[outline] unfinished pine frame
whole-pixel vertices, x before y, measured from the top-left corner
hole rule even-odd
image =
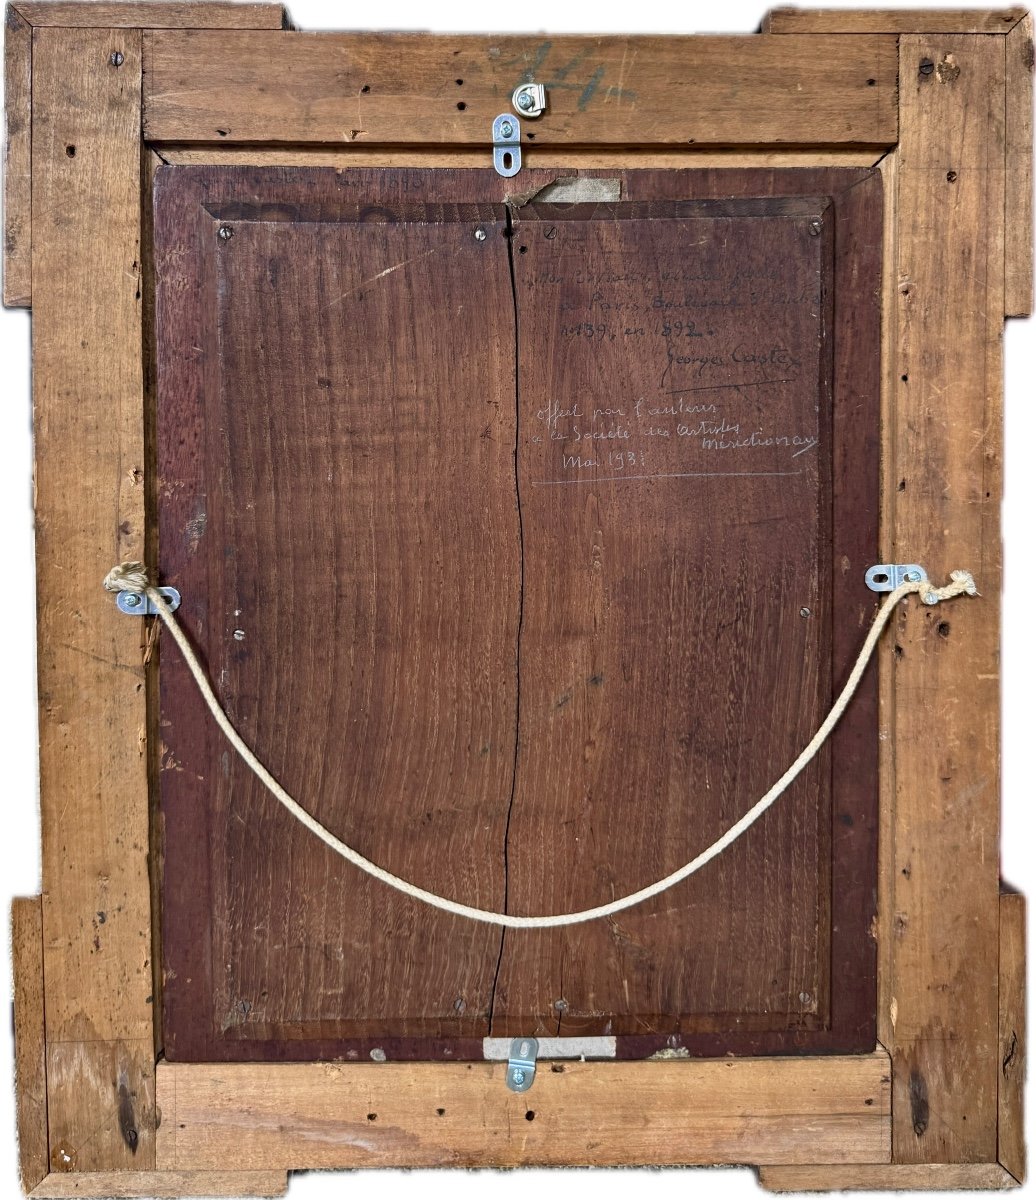
[[[999,631],[1003,317],[1032,311],[1032,21],[1023,10],[885,11],[774,10],[760,35],[721,38],[542,38],[364,34],[299,36],[275,4],[18,2],[7,7],[5,303],[33,307],[43,896],[14,904],[18,1103],[23,1188],[33,1196],[281,1194],[291,1168],[442,1165],[756,1163],[768,1188],[1000,1188],[1022,1181],[1021,1082],[1025,1054],[1023,898],[1001,893],[996,852],[999,836]],[[151,177],[159,162],[487,165],[487,123],[506,105],[515,77],[535,63],[538,80],[564,76],[525,150],[527,166],[881,165],[886,185],[882,558],[923,562],[937,578],[959,565],[974,570],[984,599],[939,610],[906,605],[882,650],[878,1046],[867,1056],[569,1064],[541,1072],[529,1096],[509,1094],[492,1064],[167,1064],[156,1055],[155,896],[150,868],[149,751],[155,746],[153,631],[118,614],[98,583],[114,561],[154,557],[148,223]],[[414,146],[414,95],[422,97],[422,145]]]

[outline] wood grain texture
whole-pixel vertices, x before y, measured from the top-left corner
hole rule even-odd
[[[230,29],[282,29],[286,21],[286,11],[282,5],[274,3],[221,3],[208,0],[181,3],[147,2],[107,3],[100,0],[63,2],[59,0],[17,0],[11,7],[32,26],[174,29]]]
[[[99,1173],[49,1174],[29,1195],[42,1200],[64,1200],[72,1197],[99,1198],[202,1197],[277,1197],[287,1194],[287,1171],[159,1171],[126,1171]]]
[[[478,204],[478,180],[459,208],[410,200],[449,196],[451,177],[292,178],[282,172],[227,181],[203,170],[160,172],[157,201],[160,521],[162,575],[184,590],[182,618],[201,648],[231,714],[283,784],[346,840],[433,890],[494,909],[503,902],[503,841],[514,756],[515,645],[518,610],[518,517],[513,482],[514,320],[503,207]],[[170,1058],[252,1055],[262,1041],[294,1042],[294,1055],[321,1056],[321,1039],[399,1035],[483,1037],[487,1032],[497,940],[495,931],[418,905],[355,871],[274,805],[241,764],[229,760],[174,653],[168,649],[162,668],[166,1053]],[[196,853],[197,830],[206,829],[212,857]]]
[[[965,8],[897,9],[875,8],[844,9],[802,8],[787,7],[769,10],[763,22],[763,32],[773,34],[935,34],[1006,34],[1026,16],[1025,7],[969,9]]]
[[[1011,31],[1006,40],[1006,168],[1005,247],[1005,312],[1007,316],[1026,316],[1031,314],[1033,306],[1034,236],[1033,191],[1033,80],[1034,62],[1033,17],[1027,14]]]
[[[874,151],[846,150],[709,150],[690,147],[675,150],[579,147],[568,149],[560,145],[540,148],[527,144],[523,149],[523,177],[526,171],[566,168],[558,174],[573,174],[568,168],[582,170],[613,168],[617,170],[677,168],[771,168],[874,167],[879,157]],[[337,147],[242,147],[214,145],[186,146],[164,144],[160,152],[163,161],[172,165],[334,166],[339,167],[486,167],[485,149],[480,147],[432,148],[368,148],[360,144]],[[511,184],[502,194],[515,190]]]
[[[162,560],[164,576],[197,597],[200,611],[214,607],[227,615],[219,629],[199,617],[197,635],[206,647],[212,674],[229,687],[241,675],[230,694],[262,757],[276,759],[275,773],[298,780],[295,793],[328,808],[325,817],[331,824],[356,823],[360,843],[377,860],[403,864],[413,859],[428,886],[435,886],[435,872],[469,856],[454,844],[459,833],[441,814],[443,784],[434,775],[419,797],[413,784],[398,776],[391,739],[380,750],[383,734],[358,734],[347,723],[336,733],[325,729],[316,744],[333,747],[332,757],[301,754],[291,731],[306,728],[306,705],[315,703],[320,721],[337,718],[327,716],[348,709],[347,696],[328,702],[338,684],[320,673],[345,660],[344,651],[334,649],[334,630],[345,628],[341,618],[316,635],[296,614],[310,612],[317,600],[302,602],[297,581],[309,574],[302,561],[322,539],[332,539],[321,553],[324,560],[354,563],[353,594],[377,596],[377,586],[365,559],[336,541],[367,519],[348,506],[363,505],[371,482],[358,468],[343,477],[342,434],[309,415],[307,400],[299,413],[299,380],[325,380],[348,415],[350,438],[360,438],[364,423],[376,420],[348,389],[348,380],[373,378],[367,368],[346,369],[335,356],[351,354],[349,333],[357,321],[376,321],[367,289],[359,288],[357,298],[342,283],[312,275],[312,263],[341,260],[356,279],[375,279],[398,263],[409,263],[406,286],[413,292],[424,287],[421,260],[415,256],[433,251],[433,244],[412,252],[402,249],[365,266],[365,260],[353,261],[363,243],[346,242],[351,223],[342,197],[365,195],[369,206],[377,201],[380,213],[389,213],[397,195],[460,197],[465,202],[500,200],[507,184],[488,171],[438,174],[434,179],[421,172],[313,172],[289,177],[283,171],[169,171],[159,175],[160,395]],[[622,924],[626,935],[614,946],[612,932],[601,947],[588,951],[586,929],[570,943],[537,937],[541,945],[554,945],[552,955],[537,953],[531,937],[513,938],[501,963],[500,994],[515,993],[520,960],[543,993],[534,1003],[526,996],[514,1001],[501,999],[500,1012],[510,1021],[549,1020],[553,1032],[591,1032],[585,1024],[596,1022],[595,1033],[678,1033],[677,1044],[698,1053],[824,1047],[830,1051],[873,1045],[873,944],[869,927],[874,910],[874,687],[868,683],[834,741],[836,761],[852,762],[853,770],[840,772],[832,794],[817,780],[752,849],[736,848],[714,870],[713,884],[693,888],[682,899],[667,901],[666,913],[683,912],[690,925],[710,930],[699,952],[713,963],[708,973],[678,972],[664,964],[672,956],[670,924],[652,924],[651,913]],[[392,1057],[482,1053],[478,1041],[463,1049],[455,1044],[411,1049],[396,1042],[401,1035],[481,1038],[495,1000],[499,933],[488,946],[474,939],[473,927],[459,927],[450,937],[462,937],[471,951],[431,971],[439,983],[418,988],[424,1007],[408,1009],[410,988],[423,976],[421,963],[434,962],[443,918],[418,910],[407,921],[420,921],[423,932],[402,967],[389,944],[383,953],[377,948],[382,929],[391,933],[398,921],[385,919],[385,906],[379,897],[378,919],[361,935],[358,932],[331,966],[318,971],[304,952],[289,970],[260,953],[259,947],[295,944],[291,941],[290,927],[307,930],[303,948],[341,942],[333,917],[318,902],[327,889],[322,872],[332,871],[334,893],[353,914],[372,910],[375,892],[347,866],[326,863],[326,852],[306,835],[296,842],[290,860],[295,864],[279,886],[269,887],[279,868],[273,856],[261,871],[254,870],[256,828],[269,839],[269,807],[261,796],[239,835],[230,820],[231,832],[202,838],[213,847],[214,858],[197,855],[198,829],[207,827],[205,788],[198,779],[227,778],[231,770],[195,698],[191,680],[180,677],[174,660],[163,665],[163,805],[166,813],[167,1050],[178,1058],[364,1056],[373,1049]],[[770,203],[778,217],[799,203],[790,229],[818,264],[830,253],[827,239],[813,237],[809,227],[818,210],[827,212],[828,237],[841,244],[832,288],[825,273],[823,288],[836,296],[834,320],[824,318],[835,341],[834,405],[830,400],[828,335],[817,326],[808,335],[784,317],[799,310],[802,297],[812,297],[820,277],[814,277],[812,291],[802,277],[792,292],[800,298],[781,307],[770,284],[760,283],[765,295],[758,303],[763,335],[792,340],[810,362],[798,368],[808,377],[809,414],[817,404],[812,387],[821,386],[826,471],[834,473],[820,511],[830,511],[834,495],[835,549],[826,525],[821,540],[811,512],[818,504],[815,488],[804,509],[780,508],[789,529],[792,518],[801,520],[799,536],[807,562],[799,564],[799,585],[809,590],[786,598],[789,632],[803,642],[818,646],[829,641],[831,623],[836,631],[834,657],[805,656],[802,678],[787,706],[801,712],[802,730],[792,730],[786,747],[769,746],[752,751],[753,776],[744,763],[738,768],[737,794],[729,794],[732,780],[721,786],[717,778],[716,799],[706,791],[696,801],[695,831],[686,846],[673,833],[667,835],[664,860],[673,864],[693,855],[704,837],[699,825],[722,829],[808,737],[817,712],[829,704],[832,674],[840,677],[855,654],[860,630],[873,610],[873,599],[859,586],[859,573],[873,556],[876,536],[875,401],[878,393],[878,364],[874,353],[879,320],[875,295],[880,243],[878,177],[862,171],[624,173],[622,187],[634,202],[647,202],[652,196],[777,195]],[[596,871],[568,870],[563,884],[536,876],[526,880],[527,895],[518,895],[521,910],[577,907],[616,886],[621,871],[637,886],[657,873],[659,852],[653,821],[642,836],[637,852],[628,839],[613,844],[616,831],[639,823],[635,812],[620,811],[645,793],[654,797],[652,804],[676,806],[669,823],[682,824],[687,788],[680,780],[695,777],[706,770],[694,762],[675,769],[670,764],[656,782],[626,778],[607,745],[624,746],[640,740],[654,747],[660,733],[636,728],[636,713],[651,706],[629,695],[643,666],[610,660],[602,670],[586,668],[587,687],[596,700],[600,727],[609,731],[601,741],[600,763],[584,766],[588,792],[607,808],[606,820],[588,817],[585,802],[574,805],[570,835],[592,847]],[[504,771],[482,794],[479,836],[489,839],[478,855],[484,869],[495,861],[496,886],[503,902],[504,875],[501,857],[513,769],[517,684],[514,666],[519,600],[517,517],[512,462],[497,463],[498,476],[509,481],[495,508],[492,489],[500,483],[480,485],[480,559],[503,553],[493,577],[510,582],[485,602],[504,607],[503,626],[496,632],[498,699],[492,703],[508,714],[502,731],[476,742],[505,747],[508,761],[492,769]],[[532,605],[523,620],[531,645],[524,651],[534,681],[522,684],[534,712],[545,687],[550,694],[549,714],[562,713],[567,676],[552,679],[559,665],[537,646],[552,642],[559,627],[573,648],[584,643],[577,620],[561,614],[560,599],[565,595],[561,581],[577,551],[563,548],[566,525],[556,512],[550,520],[534,520],[535,508],[529,511],[523,558],[541,585],[548,577],[558,602],[537,613]],[[271,495],[289,495],[297,477],[308,490],[315,478],[323,481],[331,468],[339,481],[327,490],[339,515],[329,522],[322,509],[307,516],[304,490],[289,505],[295,520],[309,532],[297,538],[299,560],[284,577],[293,579],[294,605],[276,614],[276,603],[242,603],[241,597],[263,594],[271,560],[281,556],[290,564],[294,543],[282,533],[268,541],[276,527],[274,510],[249,490],[248,480],[267,480],[263,487]],[[647,493],[621,512],[607,507],[607,495],[616,492],[613,483],[588,491],[599,509],[596,525],[619,542],[634,526],[638,531],[660,530],[674,511],[694,511],[694,496],[682,494],[683,483],[662,478],[639,488]],[[758,932],[733,924],[713,895],[736,894],[746,880],[796,861],[802,883],[794,905],[777,900],[782,888],[775,884],[766,927]],[[571,344],[565,354],[580,379],[579,387],[604,405],[602,388],[613,384],[631,395],[657,393],[668,343],[648,300],[634,287],[630,290],[629,303],[640,303],[652,350],[641,355],[650,373],[655,354],[663,354],[651,379],[629,379],[598,368],[583,374]],[[268,695],[293,636],[298,643],[296,657],[317,642],[322,657],[306,667],[314,701],[295,695],[291,721],[268,726],[267,706],[256,699]],[[506,350],[489,376],[514,387],[513,301],[506,253],[496,262],[493,286],[473,274],[465,290],[478,293],[477,310],[496,314],[496,326],[509,330]],[[519,757],[531,780],[547,770],[544,789],[570,806],[583,786],[574,775],[554,778],[551,765],[569,758],[569,748],[554,745],[533,724],[524,732]],[[544,266],[525,248],[514,251],[517,270],[528,260],[527,283],[519,288],[519,311],[530,326],[520,344],[531,347],[556,341],[568,319],[555,306],[541,309],[544,330],[537,325],[537,309],[543,302],[529,289]],[[636,546],[615,555],[600,574],[605,586],[618,590],[605,608],[622,607],[624,590],[642,575],[641,598],[650,608],[652,587],[666,597],[665,629],[685,619],[668,586],[633,568]],[[344,322],[344,336],[283,344],[283,304],[276,303],[288,293],[303,329],[318,328],[325,320]],[[710,700],[675,721],[696,729],[695,739],[707,745],[744,725],[726,702],[720,733],[711,725]],[[521,846],[539,847],[545,831],[524,827],[522,812],[537,788],[515,805],[516,829],[506,837],[519,873],[535,862],[535,854],[521,859]],[[641,627],[653,623],[646,609],[645,616],[630,610],[628,628],[611,639],[618,646],[637,647],[637,659],[653,661],[652,637]],[[432,428],[448,431],[446,442],[465,445],[463,387],[456,380],[445,389],[454,394],[457,415],[439,414]],[[215,351],[200,359],[189,348],[208,345],[218,324],[223,345],[223,382],[212,380],[203,387],[200,363],[219,361]],[[737,576],[749,543],[734,554],[720,542],[697,554],[716,569]],[[769,695],[770,661],[732,652],[739,678],[755,680]],[[233,593],[213,594],[213,563],[223,560],[222,546],[235,546]],[[200,395],[216,396],[222,387],[227,399],[207,427],[221,430],[220,441],[206,449]],[[599,963],[598,973],[569,972],[572,995],[559,991],[556,966],[567,957]],[[514,424],[515,396],[501,397],[499,443],[514,452],[516,428]],[[748,982],[741,955],[731,954],[730,947],[755,938],[756,958],[767,967]],[[421,306],[414,310],[406,296],[390,297],[402,328],[424,328]],[[713,613],[714,621],[737,629],[748,644],[758,642],[740,608]],[[419,722],[402,740],[409,758],[421,757],[434,740]],[[249,432],[253,407],[234,399],[263,391],[265,433]],[[294,217],[305,220],[307,238],[324,222],[322,236],[332,241],[317,254],[315,248],[297,240]],[[255,381],[253,359],[243,357],[233,347],[262,347],[263,360],[283,364],[278,375],[264,364]],[[405,444],[404,431],[414,422],[391,422],[380,431],[378,445]],[[383,973],[392,980],[391,1001],[378,1000],[379,1007],[365,993]],[[529,476],[528,443],[521,434],[522,505],[536,482]],[[695,528],[727,523],[727,502],[702,513]],[[736,329],[716,332],[713,349],[728,356],[737,346]],[[799,191],[836,193],[833,205],[815,201],[808,208],[792,198]],[[336,782],[326,797],[305,762],[324,761],[326,778]],[[578,863],[585,857],[576,840],[555,852],[558,863]],[[246,458],[255,469],[226,480],[219,464]],[[220,275],[224,308],[205,298],[216,290],[210,274],[213,261],[225,264]],[[305,346],[334,344],[328,363],[310,364]],[[390,679],[370,683],[369,709],[394,690]],[[519,427],[535,428],[536,398],[523,400]],[[770,257],[762,229],[751,258],[760,272]],[[468,987],[456,983],[461,960],[474,964],[484,956]],[[379,396],[385,387],[409,388],[409,366],[395,382],[364,383]],[[346,292],[345,311],[324,317],[328,296]],[[539,212],[532,228],[541,243],[549,227],[549,208]],[[692,668],[686,664],[682,673],[665,668],[663,675],[679,689]],[[247,918],[221,896],[248,895]],[[350,650],[353,672],[368,675],[362,651]],[[648,423],[677,432],[677,416],[658,416]],[[442,443],[430,430],[424,436],[425,454],[435,455]],[[394,335],[388,325],[372,335],[377,345],[391,345]],[[708,369],[724,379],[737,364],[726,359]],[[631,1056],[651,1054],[664,1041],[627,1049]],[[448,471],[439,485],[446,496],[460,483]],[[449,346],[428,357],[428,364],[450,362]],[[456,676],[461,699],[472,685],[463,669]],[[492,325],[475,338],[479,345],[495,345]],[[227,804],[241,805],[242,782],[227,793]],[[374,886],[389,906],[403,903],[402,914],[412,909],[405,903]],[[503,549],[498,550],[486,531],[504,529]],[[812,687],[813,709],[798,704],[799,694]],[[391,795],[392,821],[375,819]],[[533,187],[552,178],[523,173],[523,181]],[[248,837],[251,853],[234,849],[234,837]],[[345,1045],[332,1039],[366,1035],[366,1043]],[[535,383],[534,360],[522,358],[524,373]],[[371,546],[384,546],[385,531],[375,527]],[[389,497],[399,484],[379,483],[378,494]],[[741,386],[759,363],[742,363]],[[533,217],[533,209],[519,210],[518,229]],[[500,220],[500,210],[487,210],[485,228]],[[253,659],[243,654],[251,639],[261,647]],[[365,758],[372,753],[384,755],[376,772]],[[435,265],[436,288],[441,292],[445,267]],[[676,265],[680,246],[669,246],[665,257]],[[215,231],[224,223],[232,235],[224,244]],[[388,662],[383,650],[371,669],[377,673]],[[696,547],[701,536],[688,524],[687,537]],[[583,717],[572,715],[566,730],[579,729]],[[430,645],[442,644],[442,632],[429,631]],[[457,890],[445,874],[440,885],[448,894]],[[696,936],[689,926],[677,939],[683,944]],[[601,213],[601,223],[612,220],[623,208]],[[741,253],[735,274],[745,276],[745,253]],[[697,644],[694,628],[685,630],[687,645]],[[652,251],[644,261],[650,275],[657,255]],[[272,437],[279,450],[272,460],[266,447]],[[401,363],[409,353],[404,345],[393,354]],[[339,770],[333,757],[341,753],[348,765]],[[319,464],[302,471],[295,458]],[[828,981],[828,964],[834,962],[835,986]],[[244,637],[231,646],[233,631],[239,627]],[[388,570],[388,560],[379,555],[379,573]],[[768,543],[785,545],[770,529]],[[829,866],[831,840],[835,843],[834,868]],[[260,578],[247,583],[247,574],[259,570]],[[455,764],[453,791],[462,778]],[[455,508],[466,503],[463,492],[457,494]],[[568,894],[573,886],[594,894]],[[364,805],[373,805],[371,817],[363,817]],[[769,578],[769,567],[758,568],[761,578]],[[709,673],[698,670],[699,688]],[[795,586],[783,573],[781,587]],[[377,800],[381,787],[388,787],[384,801]],[[402,814],[420,800],[409,819]],[[828,950],[829,924],[836,930]],[[558,380],[559,387],[571,387],[572,380]],[[408,589],[412,594],[418,579],[415,573]],[[709,641],[709,653],[724,658]],[[668,764],[672,751],[665,750],[661,759]],[[408,829],[420,830],[420,837],[407,836]],[[663,290],[677,288],[677,282],[661,285]],[[677,735],[662,736],[663,747]],[[291,897],[290,904],[268,895]],[[631,522],[626,509],[640,514]],[[464,344],[473,335],[464,327]],[[269,412],[283,412],[271,422]]]
[[[894,978],[892,969],[893,939],[890,935],[895,909],[895,856],[890,852],[894,844],[895,805],[888,801],[895,793],[895,749],[892,739],[895,715],[895,651],[891,655],[877,654],[879,698],[879,796],[878,917],[875,927],[877,961],[877,1001],[876,1028],[879,1045],[890,1046],[894,1038]],[[889,315],[896,313],[900,304],[898,270],[898,181],[899,149],[887,154],[880,164],[885,207],[883,237],[880,428],[883,432],[879,490],[881,515],[879,561],[891,561],[895,537],[891,519],[900,480],[895,471],[897,463],[885,448],[895,426],[894,412],[902,382],[898,368],[899,329]]]
[[[51,1163],[54,1169],[106,1170],[153,1162],[153,1073],[147,796],[141,624],[121,616],[99,583],[114,562],[140,557],[144,545],[140,259],[140,35],[131,31],[40,29],[34,31],[33,114],[33,350],[36,454],[36,509],[43,899]],[[112,65],[115,49],[125,56],[121,66]]]
[[[882,1191],[954,1191],[1006,1190],[1017,1186],[1017,1182],[998,1163],[946,1164],[893,1164],[790,1166],[762,1167],[759,1172],[760,1185],[766,1190],[773,1192]]]
[[[895,482],[883,540],[891,561],[921,562],[938,579],[957,566],[973,571],[983,598],[934,609],[906,605],[893,628],[895,675],[894,709],[889,724],[895,775],[886,867],[891,885],[880,934],[890,948],[889,1030],[894,1072],[894,1161],[991,1163],[996,1159],[999,770],[999,612],[1001,584],[1002,372],[1004,145],[1004,39],[955,36],[901,38],[902,133],[896,177],[897,220],[894,397],[887,454]]]
[[[998,1160],[1020,1184],[1026,1180],[1026,1154],[1024,1124],[1024,1090],[1027,1060],[1026,973],[1026,897],[1016,893],[1003,892],[1000,897],[999,1026]]]
[[[159,1064],[158,1088],[163,1120],[159,1131],[158,1162],[166,1170],[183,1163],[272,1169],[397,1166],[599,1165],[810,1162],[820,1153],[842,1163],[883,1161],[889,1152],[888,1061],[884,1053],[860,1056],[792,1059],[540,1064],[532,1092],[518,1096],[503,1087],[503,1064],[303,1064],[249,1065]]]
[[[847,430],[843,414],[876,394],[878,195],[843,222],[840,206],[781,198],[747,202],[759,211],[750,221],[700,202],[667,209],[659,195],[767,195],[775,177],[682,173],[626,176],[631,217],[591,222],[537,202],[517,212],[515,273],[519,312],[519,475],[525,552],[519,760],[509,839],[509,909],[578,909],[604,893],[620,894],[693,855],[789,762],[829,704],[832,668],[843,670],[863,617],[848,572],[874,545],[874,429]],[[724,1030],[801,1029],[792,1045],[817,1046],[814,1029],[849,1029],[830,1013],[827,949],[817,961],[808,926],[826,943],[829,924],[861,931],[837,1004],[860,986],[858,1045],[873,1044],[873,949],[864,932],[874,899],[866,830],[874,825],[859,797],[828,798],[831,777],[820,770],[760,829],[679,890],[603,925],[504,937],[493,1032],[575,1035],[602,1029],[621,1034],[672,1031],[674,1044],[711,1054],[743,1044]],[[742,449],[711,450],[740,422],[757,421],[761,434],[810,425],[800,402],[823,414],[811,433],[832,450],[812,464],[801,448],[770,459]],[[871,778],[874,764],[873,718],[859,711],[834,757]],[[820,513],[831,510],[829,473],[856,488],[850,520],[835,503],[836,550]],[[823,327],[804,335],[794,297],[820,298],[838,295],[839,317],[814,304]],[[809,387],[832,388],[823,344],[836,346],[839,400],[802,401]],[[826,879],[830,839],[857,825],[857,852],[834,853],[833,886]],[[696,471],[792,471],[792,477],[687,478]],[[824,241],[810,235],[817,220],[847,258],[822,269]],[[846,899],[862,884],[854,915],[828,913],[828,892]],[[771,704],[786,716],[762,735],[752,714]],[[573,431],[590,425],[617,440],[573,445]],[[794,681],[765,649],[793,645]],[[770,367],[744,362],[746,347],[766,344]],[[594,417],[629,397],[641,398],[629,415]],[[593,874],[563,868],[586,853],[598,864]],[[682,439],[706,426],[702,455]],[[770,919],[762,926],[750,916],[761,894]],[[792,175],[787,187],[809,188],[809,174]],[[780,261],[782,274],[765,282],[766,264]],[[688,785],[694,789],[694,821],[687,822]],[[521,852],[548,843],[551,856]],[[844,321],[852,311],[861,322],[851,333]],[[869,236],[875,254],[857,255]],[[548,423],[549,396],[560,415]],[[743,902],[748,878],[756,900]]]
[[[20,1179],[23,1190],[27,1192],[37,1185],[49,1171],[47,1119],[46,1058],[43,983],[43,930],[40,896],[17,898],[11,904],[11,936],[14,992],[14,1066]]]
[[[5,12],[4,79],[4,104],[5,124],[4,157],[3,302],[7,307],[27,307],[31,305],[31,65],[32,61],[31,26],[9,5]]]
[[[534,76],[548,87],[551,106],[527,133],[537,145],[668,145],[889,146],[897,137],[895,39],[890,37],[574,37],[544,38],[405,34],[212,33],[167,31],[146,36],[145,131],[149,141],[256,143],[486,144],[489,128],[519,82]],[[415,138],[413,96],[422,96],[421,134]]]

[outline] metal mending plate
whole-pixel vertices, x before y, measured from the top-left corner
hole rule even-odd
[[[916,583],[926,581],[928,577],[924,568],[917,564],[879,564],[870,567],[866,572],[865,581],[868,588],[876,593],[891,592],[906,582]]]
[[[153,616],[158,615],[158,610],[152,601],[146,594],[126,591],[120,591],[116,598],[118,610],[128,615],[135,616]],[[163,598],[171,611],[176,611],[181,602],[181,596],[177,589],[170,587],[160,587],[156,589]]]
[[[495,118],[492,128],[493,152],[493,164],[498,174],[504,177],[514,177],[521,169],[521,128],[519,119],[512,114],[504,113]]]

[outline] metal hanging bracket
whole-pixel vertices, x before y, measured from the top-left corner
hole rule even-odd
[[[924,568],[917,564],[880,564],[869,567],[865,576],[866,585],[872,591],[882,593],[891,592],[906,582],[916,583],[927,581],[928,577]]]
[[[521,144],[521,128],[519,118],[509,113],[504,113],[494,119],[492,129],[493,151],[493,164],[498,174],[504,177],[512,177],[520,171],[522,163]]]
[[[531,118],[537,118],[545,111],[547,104],[547,97],[545,85],[530,82],[517,86],[512,95],[512,105],[523,116]]]
[[[509,1090],[518,1093],[526,1092],[531,1088],[535,1078],[538,1043],[537,1039],[531,1037],[521,1038],[513,1039],[507,1065],[506,1084]]]
[[[151,599],[145,594],[136,592],[122,591],[117,594],[116,600],[118,609],[125,614],[133,616],[153,616],[158,615],[158,611]],[[162,595],[171,611],[176,611],[181,602],[181,596],[177,589],[170,587],[160,587],[155,589]]]

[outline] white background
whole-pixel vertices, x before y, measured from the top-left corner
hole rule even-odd
[[[34,604],[31,495],[32,455],[29,400],[29,316],[22,311],[5,311],[0,314],[0,555],[5,568],[0,583],[0,736],[6,817],[0,839],[0,888],[5,944],[7,898],[40,891],[34,660]],[[1004,628],[1004,793],[1002,855],[1004,877],[1032,897],[1034,873],[1030,855],[1032,778],[1031,681],[1036,671],[1033,610],[1036,605],[1036,581],[1030,528],[1036,491],[1032,459],[1036,425],[1033,414],[1036,339],[1031,322],[1010,321],[1006,331],[1007,401],[1006,500],[1004,510],[1006,557]],[[725,4],[601,3],[592,9],[573,0],[534,0],[506,6],[473,0],[433,6],[411,0],[367,8],[368,27],[476,32],[748,33],[758,28],[767,0],[726,0]],[[546,1187],[589,1192],[597,1200],[610,1200],[644,1188],[657,1198],[682,1197],[692,1187],[716,1196],[739,1197],[758,1193],[753,1174],[746,1170],[709,1171],[689,1175],[683,1171],[533,1172],[381,1172],[348,1178],[316,1173],[293,1178],[292,1198],[332,1197],[356,1186],[391,1188],[429,1200],[461,1200],[490,1193],[507,1199]],[[0,1031],[0,1195],[17,1195],[10,1037]],[[359,9],[318,0],[295,0],[290,6],[294,22],[304,29],[348,28]],[[9,952],[0,961],[0,998],[11,996]],[[857,7],[836,0],[823,0],[828,7]],[[82,580],[83,587],[99,587],[100,580]],[[914,0],[911,7],[939,7]],[[970,564],[938,563],[934,569]],[[944,398],[949,407],[955,401],[951,390]]]

